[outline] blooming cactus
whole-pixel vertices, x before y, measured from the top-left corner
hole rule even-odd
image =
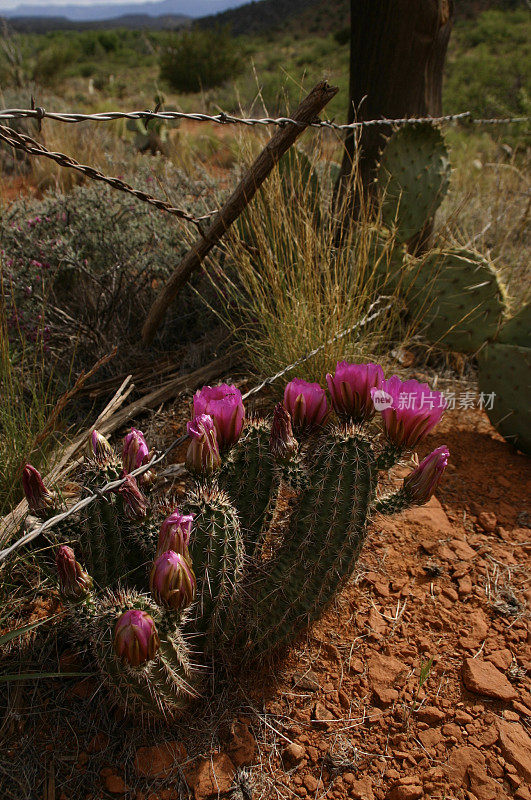
[[[301,379],[294,379],[286,385],[284,395],[284,406],[290,414],[293,425],[297,428],[316,428],[324,422],[328,412],[325,390],[317,383],[311,383]]]
[[[449,454],[449,449],[445,446],[441,446],[436,449],[425,458],[403,481],[403,489],[410,503],[418,505],[423,505],[431,498],[438,486],[448,462]]]
[[[150,575],[150,589],[156,602],[174,610],[184,609],[192,603],[195,597],[196,583],[195,576],[187,560],[180,554],[170,550],[157,556],[152,567]]]
[[[191,422],[187,422],[187,431],[190,438],[190,442],[186,457],[186,464],[191,471],[208,474],[220,467],[221,461],[217,437],[217,430],[211,416],[207,414],[200,414]]]
[[[56,565],[58,574],[60,591],[63,596],[68,599],[73,600],[82,598],[89,592],[92,587],[92,580],[88,574],[75,559],[74,551],[66,545],[62,545],[58,549],[56,556]]]
[[[110,463],[114,456],[112,448],[108,440],[100,433],[96,429],[91,433],[90,442],[91,452],[98,465],[104,466]]]
[[[183,515],[176,508],[162,523],[159,533],[157,549],[157,555],[161,554],[170,550],[180,554],[184,557],[188,558],[188,551],[193,521],[193,515]]]
[[[377,409],[381,411],[386,437],[394,445],[401,448],[413,448],[431,431],[440,420],[444,412],[446,405],[445,397],[439,392],[432,391],[427,384],[422,384],[413,379],[402,381],[397,376],[393,376],[389,379],[382,381],[380,388],[370,390]]]
[[[22,475],[22,481],[24,493],[27,500],[29,509],[31,513],[39,517],[44,518],[50,515],[56,509],[57,499],[55,493],[48,490],[43,481],[40,472],[30,464],[25,464]]]
[[[345,417],[354,422],[359,423],[368,421],[374,414],[375,410],[371,394],[371,389],[379,387],[384,379],[383,369],[380,365],[371,363],[356,364],[343,361],[337,363],[335,375],[327,374],[326,379],[334,409],[339,416]]]
[[[114,634],[114,647],[116,655],[128,662],[130,666],[137,667],[154,658],[160,644],[155,624],[151,616],[142,610],[136,609],[129,609],[121,615],[116,624]]]
[[[205,386],[195,393],[193,400],[193,411],[194,417],[207,414],[213,419],[216,430],[219,448],[223,450],[233,445],[238,439],[241,433],[245,417],[245,411],[241,393],[237,387],[233,385],[221,384],[215,387]]]
[[[126,481],[115,491],[122,498],[124,515],[128,520],[137,520],[145,518],[147,514],[147,503],[145,498],[139,488],[136,479],[132,476],[128,474],[124,476]]]

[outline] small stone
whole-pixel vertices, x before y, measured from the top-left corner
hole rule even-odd
[[[257,746],[256,741],[246,722],[238,721],[233,721],[231,728],[229,742],[227,749],[228,754],[233,762],[237,767],[248,766],[254,763],[257,753]]]
[[[283,758],[285,763],[289,766],[293,766],[299,764],[305,757],[306,753],[304,747],[296,743],[291,743],[285,747],[283,751]]]
[[[315,793],[318,789],[319,783],[313,775],[309,774],[304,777],[303,783],[307,790],[311,793]]]
[[[173,741],[175,742],[165,742],[159,745],[138,748],[135,758],[135,769],[138,776],[152,778],[161,776],[170,772],[175,766],[180,764],[186,759],[187,755],[186,749],[182,743]]]
[[[459,788],[464,785],[469,769],[474,766],[484,770],[485,766],[485,758],[481,752],[475,747],[466,746],[457,748],[451,751],[448,761],[443,767],[446,775],[451,786]]]
[[[330,722],[331,717],[330,712],[326,709],[322,703],[318,702],[314,705],[311,716],[312,722],[315,728],[319,728],[324,730],[328,729]]]
[[[505,648],[493,652],[486,656],[486,660],[490,662],[499,670],[504,672],[509,669],[512,663],[512,654],[510,650]]]
[[[442,734],[440,730],[436,728],[429,728],[426,730],[418,732],[418,737],[422,744],[426,748],[433,748],[437,746],[442,740]]]
[[[481,528],[486,532],[491,533],[495,531],[497,524],[497,518],[495,514],[490,512],[481,511],[478,515],[477,521]]]
[[[217,752],[212,754],[210,758],[200,758],[191,769],[186,771],[185,775],[188,785],[194,790],[195,800],[212,800],[228,792],[232,785],[236,771],[234,764],[226,754]]]
[[[434,706],[424,706],[419,709],[416,714],[417,718],[421,721],[429,724],[430,725],[435,725],[440,724],[446,720],[446,713]]]
[[[109,744],[109,736],[102,732],[98,732],[91,740],[87,746],[87,752],[92,754],[101,752],[107,748]]]
[[[373,690],[377,687],[391,687],[401,676],[405,676],[409,670],[406,664],[391,656],[387,656],[380,653],[375,653],[369,658],[368,669],[369,677]]]
[[[295,673],[292,678],[294,686],[299,689],[305,690],[313,692],[318,690],[320,687],[319,679],[315,672],[310,669],[303,673]]]
[[[458,580],[458,591],[460,596],[465,596],[471,594],[472,590],[472,581],[468,573]]]
[[[456,555],[459,560],[468,561],[476,557],[476,551],[471,548],[466,542],[459,539],[454,539],[449,542],[449,547]]]
[[[513,700],[517,695],[515,690],[503,673],[500,672],[494,665],[487,661],[480,659],[468,658],[463,661],[462,675],[465,686],[470,691],[500,700]]]
[[[125,783],[122,777],[113,773],[106,776],[105,779],[105,788],[109,793],[119,795],[124,794],[127,790]]]
[[[349,797],[353,800],[374,800],[374,796],[372,788],[372,781],[370,777],[366,776],[358,780],[350,773],[346,773],[342,776],[347,784],[346,775],[349,775],[351,779],[349,783]]]
[[[381,705],[386,706],[390,706],[398,700],[399,694],[397,690],[391,688],[380,686],[375,686],[374,693]]]
[[[423,788],[419,783],[420,779],[415,776],[404,776],[395,781],[386,795],[386,800],[418,800],[424,796]]]
[[[531,739],[521,725],[516,723],[507,722],[498,718],[497,722],[499,734],[500,747],[505,760],[514,766],[519,774],[529,783],[531,783]]]

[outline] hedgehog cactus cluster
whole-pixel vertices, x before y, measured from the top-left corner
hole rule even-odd
[[[171,718],[186,711],[207,688],[214,669],[246,658],[252,661],[282,645],[287,645],[321,614],[352,573],[374,511],[387,514],[428,501],[438,485],[448,460],[448,449],[439,447],[412,470],[399,490],[384,497],[378,490],[378,477],[423,440],[443,416],[445,398],[425,385],[393,376],[386,381],[380,365],[341,363],[326,378],[329,396],[322,386],[299,379],[290,381],[270,420],[248,415],[236,386],[205,387],[194,395],[186,461],[190,475],[190,489],[177,508],[163,510],[151,492],[154,476],[137,481],[129,473],[149,461],[150,451],[142,433],[134,428],[125,438],[120,458],[104,437],[94,431],[80,481],[90,489],[118,475],[126,479],[121,487],[91,503],[78,517],[73,515],[48,532],[56,549],[57,577],[61,594],[69,609],[70,636],[89,651],[104,681],[121,705],[133,713]],[[48,516],[59,495],[46,488],[35,469],[25,469],[25,485],[32,512]]]

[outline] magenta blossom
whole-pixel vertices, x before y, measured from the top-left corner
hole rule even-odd
[[[74,552],[70,547],[63,545],[58,548],[56,556],[56,564],[61,594],[68,599],[75,600],[86,596],[92,587],[92,579],[76,560]]]
[[[143,434],[139,429],[131,428],[131,431],[124,437],[122,455],[123,468],[125,473],[129,473],[140,467],[149,461],[149,449]]]
[[[344,361],[337,363],[334,377],[327,373],[326,378],[334,409],[339,416],[347,418],[356,423],[366,422],[373,416],[375,411],[371,393],[371,388],[378,388],[384,379],[383,369],[380,365],[371,363],[355,364]]]
[[[124,483],[118,489],[114,490],[121,498],[123,503],[123,512],[125,517],[130,520],[139,520],[147,517],[147,503],[146,499],[139,488],[136,480],[132,475],[126,474]]]
[[[170,550],[157,556],[153,564],[150,575],[150,588],[153,596],[157,603],[176,610],[184,609],[192,603],[195,597],[196,585],[195,575],[188,561],[180,554]]]
[[[217,437],[217,432],[214,421],[210,415],[206,414],[200,414],[191,422],[187,422],[187,432],[190,438],[190,443],[187,451],[186,462],[188,469],[196,473],[209,474],[220,467],[221,461]]]
[[[237,387],[233,385],[221,384],[215,387],[205,386],[195,393],[193,400],[193,417],[206,414],[212,417],[216,430],[219,448],[223,450],[233,445],[238,439],[241,433],[245,417],[245,411],[241,393]]]
[[[320,426],[327,416],[328,410],[325,390],[317,383],[312,383],[296,378],[291,381],[286,385],[284,393],[284,406],[291,416],[291,420],[295,428],[314,428]]]
[[[125,660],[133,667],[137,667],[145,662],[153,659],[160,645],[159,639],[154,621],[149,614],[139,609],[130,609],[122,614],[116,624],[114,634],[114,649],[117,656]]]
[[[188,551],[194,515],[183,515],[176,508],[163,522],[160,529],[158,540],[157,555],[170,550],[181,554],[183,557],[188,558]]]
[[[438,486],[448,462],[449,456],[449,449],[445,446],[441,446],[436,449],[425,458],[403,481],[403,490],[411,504],[422,505],[427,502],[431,498]]]
[[[442,393],[431,390],[427,384],[422,384],[413,379],[402,381],[395,375],[382,382],[380,387],[371,389],[371,394],[376,410],[380,411],[382,415],[386,437],[394,445],[400,448],[413,448],[431,431],[440,420],[447,404]]]
[[[46,518],[56,510],[57,506],[57,498],[54,492],[49,491],[43,481],[40,472],[30,464],[26,464],[23,469],[22,478],[23,488],[30,512],[35,515],[42,518]]]

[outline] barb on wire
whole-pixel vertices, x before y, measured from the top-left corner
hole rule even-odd
[[[4,561],[15,550],[37,538],[39,535],[108,493],[113,491],[125,483],[126,478],[122,478],[110,482],[80,500],[68,509],[52,517],[38,525],[8,547],[0,551],[0,562]],[[391,299],[386,296],[380,296],[370,305],[366,315],[353,325],[338,332],[324,343],[310,351],[272,376],[269,377],[243,395],[243,400],[254,394],[306,361],[313,357],[327,346],[345,337],[356,330],[363,327],[376,318],[391,308],[391,302],[373,312],[376,306],[380,305],[382,301]],[[188,435],[183,435],[172,442],[165,451],[152,457],[148,463],[132,471],[130,475],[134,477],[140,476],[151,468],[166,459],[170,452],[186,441]]]
[[[246,126],[269,125],[284,126],[288,124],[300,126],[301,123],[289,117],[274,117],[252,118],[238,117],[222,112],[216,115],[210,115],[196,112],[188,113],[176,111],[133,111],[129,112],[113,111],[89,114],[47,111],[41,107],[30,109],[8,109],[0,110],[0,119],[37,118],[41,123],[44,118],[66,123],[76,123],[88,121],[101,122],[123,119],[158,119],[167,121],[184,119],[201,122],[211,122],[222,125],[231,124],[238,124]],[[364,127],[383,125],[404,125],[425,122],[436,124],[460,121],[465,121],[470,124],[481,125],[511,124],[529,121],[529,116],[501,118],[476,118],[468,111],[436,117],[402,118],[384,118],[341,124],[328,120],[317,119],[310,123],[310,127],[331,129],[341,131],[358,129]]]
[[[28,136],[9,127],[0,125],[0,141],[4,141],[10,146],[36,156],[41,156],[53,160],[61,166],[73,169],[95,180],[104,182],[114,188],[131,194],[137,198],[157,208],[196,225],[202,234],[200,223],[218,212],[212,211],[200,217],[195,217],[163,200],[152,196],[141,190],[136,189],[119,178],[107,176],[93,167],[81,164],[74,159],[62,153],[50,151],[42,144]]]

